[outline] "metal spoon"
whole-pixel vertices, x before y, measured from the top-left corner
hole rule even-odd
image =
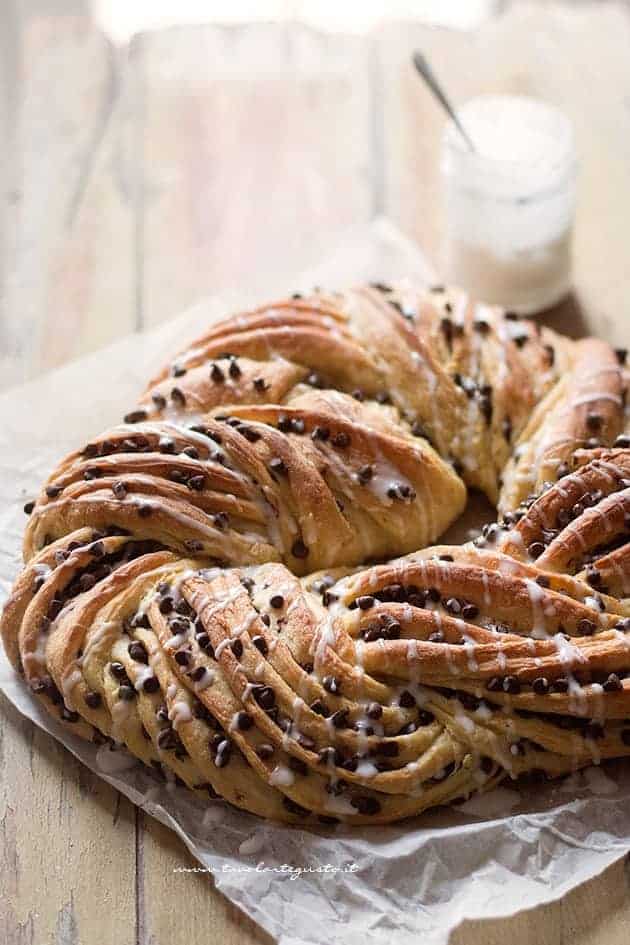
[[[424,55],[420,51],[415,51],[413,55],[413,62],[416,69],[424,80],[431,91],[450,117],[470,150],[476,153],[476,149],[471,139],[461,123],[454,109],[437,79]]]

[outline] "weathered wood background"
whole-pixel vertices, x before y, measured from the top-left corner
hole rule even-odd
[[[516,3],[473,35],[392,23],[365,37],[321,34],[302,26],[182,27],[136,36],[128,46],[115,48],[85,16],[24,16],[19,0],[7,0],[0,13],[0,79],[6,93],[0,119],[4,206],[0,218],[0,388],[19,383],[126,333],[156,325],[204,294],[248,284],[260,289],[317,261],[349,226],[385,212],[438,261],[440,214],[436,176],[436,149],[442,118],[408,65],[412,48],[424,48],[458,100],[485,90],[525,91],[553,99],[575,120],[583,163],[575,253],[575,300],[553,316],[555,323],[577,330],[590,329],[621,345],[629,342],[627,221],[630,217],[630,8],[624,2]],[[266,938],[221,897],[201,875],[172,873],[192,861],[180,842],[162,826],[140,813],[3,702],[0,735],[1,940],[14,945],[92,945],[96,942],[141,945],[262,942]],[[626,945],[630,934],[628,880],[622,863],[559,902],[503,922],[467,923],[453,937],[456,945],[480,943]]]

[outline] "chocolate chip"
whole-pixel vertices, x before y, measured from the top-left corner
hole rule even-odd
[[[288,471],[286,466],[283,460],[279,457],[275,457],[270,460],[269,465],[269,469],[274,473],[278,475],[285,475]]]
[[[601,586],[602,582],[602,578],[601,574],[596,568],[587,569],[585,577],[588,584],[592,587],[596,588]]]
[[[440,328],[449,347],[450,347],[452,342],[454,325],[450,318],[446,317],[443,317],[440,322]],[[451,311],[452,307],[450,303],[446,303],[446,307],[447,311]]]
[[[323,678],[322,683],[323,686],[329,693],[338,695],[340,693],[341,687],[340,681],[336,677],[331,675],[328,675]]]
[[[26,503],[25,503],[23,507],[24,514],[29,515],[32,513],[35,507],[35,503],[34,501],[30,501]]]
[[[137,409],[126,414],[123,419],[126,424],[133,424],[145,421],[149,415],[145,409]]]
[[[400,749],[396,741],[390,740],[380,741],[376,746],[374,750],[375,754],[385,757],[394,757],[398,756]]]
[[[230,648],[235,657],[239,660],[243,653],[243,645],[240,639],[235,639],[230,643]]]
[[[264,638],[264,637],[257,635],[252,638],[252,643],[259,651],[263,656],[266,656],[268,652],[268,646]]]
[[[479,616],[479,608],[474,604],[469,602],[464,604],[461,611],[462,617],[466,620],[472,620]]]
[[[116,481],[112,486],[112,491],[115,497],[121,500],[125,498],[127,494],[127,487],[124,482],[120,481]]]
[[[278,417],[278,421],[277,425],[279,430],[286,433],[291,432],[292,428],[292,419],[284,414],[282,414]]]
[[[313,702],[310,706],[311,711],[323,717],[328,717],[330,713],[323,701],[318,699]]]
[[[271,687],[263,685],[255,686],[252,690],[252,694],[256,702],[265,710],[272,709],[275,705],[275,695],[274,691]]]
[[[549,682],[546,677],[538,677],[533,680],[532,684],[532,688],[534,692],[538,695],[546,695],[549,691],[550,687]]]
[[[381,812],[381,804],[376,798],[369,796],[355,796],[350,799],[351,805],[362,815],[372,816]]]
[[[131,685],[124,684],[119,687],[118,692],[118,697],[124,701],[132,701],[136,697],[136,693],[134,689]]]
[[[112,676],[119,681],[123,680],[127,680],[127,674],[123,664],[117,661],[115,661],[110,663],[109,670]]]
[[[363,595],[356,599],[356,603],[359,608],[360,609],[365,611],[371,608],[375,605],[375,598],[371,596],[367,595]]]
[[[187,480],[187,484],[188,488],[194,491],[202,491],[204,487],[205,483],[205,475],[200,474],[192,476]]]
[[[555,693],[564,693],[568,692],[569,686],[569,680],[565,677],[559,677],[551,682],[551,691]]]
[[[223,739],[217,746],[214,762],[217,767],[221,768],[227,765],[230,759],[231,751],[231,742],[227,739]]]
[[[502,686],[503,692],[513,695],[519,694],[521,690],[521,685],[519,679],[513,675],[509,675],[503,678]]]
[[[253,718],[245,711],[239,711],[235,718],[235,722],[236,726],[239,730],[244,731],[249,730],[253,725]]]
[[[458,615],[461,611],[461,605],[459,601],[455,598],[448,598],[445,603],[445,607],[448,612],[454,615]]]
[[[224,531],[228,527],[229,523],[229,518],[228,513],[221,511],[211,515],[211,518],[215,527],[222,531]]]
[[[578,621],[577,629],[580,634],[585,636],[589,635],[593,635],[596,631],[596,624],[592,621],[586,618],[583,618]]]
[[[47,616],[50,621],[54,621],[63,608],[64,604],[60,599],[53,598],[50,603],[47,612]]]
[[[403,690],[399,696],[398,703],[401,707],[406,708],[413,708],[416,704],[416,700],[412,693],[407,690]]]
[[[187,650],[178,650],[174,656],[175,662],[179,665],[185,667],[189,665],[191,660],[192,656],[191,652]]]
[[[142,688],[144,692],[149,693],[154,693],[158,691],[160,687],[159,681],[156,676],[149,676],[143,680],[142,684]]]
[[[211,367],[210,373],[210,377],[213,382],[220,384],[224,383],[225,379],[225,375],[223,371],[217,363],[213,363]]]
[[[349,434],[343,431],[341,431],[333,436],[331,441],[333,445],[338,448],[345,448],[349,446],[351,441]]]
[[[79,577],[79,587],[82,592],[86,592],[90,590],[94,587],[97,582],[94,574],[86,572]]]
[[[329,746],[322,749],[318,752],[318,761],[319,763],[328,765],[341,766],[343,762],[343,758],[339,749]]]
[[[623,689],[623,685],[618,675],[614,673],[611,673],[603,684],[603,688],[606,692],[610,692],[619,691]]]
[[[285,602],[284,597],[280,594],[274,594],[270,599],[270,604],[273,608],[278,609],[282,608]]]
[[[418,715],[418,724],[421,726],[425,726],[431,724],[435,720],[435,716],[431,712],[427,710],[419,710]]]
[[[173,598],[167,595],[163,596],[158,605],[160,612],[164,615],[170,614],[173,609],[174,605]]]
[[[620,365],[625,365],[627,358],[627,349],[623,348],[615,348],[615,354]]]
[[[138,641],[134,641],[128,645],[128,652],[131,659],[139,663],[148,664],[148,655],[145,647],[143,643]]]
[[[177,406],[182,407],[186,406],[186,397],[182,390],[178,387],[173,387],[170,393],[171,399]]]
[[[381,718],[383,714],[383,707],[379,703],[373,702],[368,705],[366,712],[367,717],[373,720],[377,720]]]
[[[349,709],[340,709],[334,713],[330,716],[330,720],[335,728],[340,729],[346,728],[348,724]]]
[[[96,709],[100,707],[102,703],[102,698],[100,693],[95,691],[88,690],[84,696],[84,700],[87,706],[93,709]]]
[[[308,556],[309,552],[308,548],[301,539],[297,539],[292,545],[291,552],[293,556],[299,559],[304,559]]]
[[[241,368],[233,357],[230,362],[228,372],[231,378],[236,379],[240,378],[242,374]]]
[[[357,477],[358,481],[361,485],[365,485],[370,482],[373,477],[374,471],[373,466],[368,464],[361,467],[358,472]]]
[[[250,442],[254,443],[261,439],[261,434],[256,430],[251,427],[244,425],[240,425],[237,429],[239,433],[243,436]]]
[[[137,509],[138,515],[142,518],[146,518],[151,515],[153,510],[151,506],[147,504],[140,504]]]
[[[157,740],[158,749],[166,750],[175,750],[178,746],[179,742],[179,738],[177,734],[170,724],[158,733]]]
[[[487,335],[490,330],[490,324],[486,321],[482,319],[478,319],[473,322],[473,326],[474,330],[483,335]]]
[[[528,553],[531,558],[535,559],[539,557],[543,554],[545,548],[542,542],[537,541],[531,543],[528,547]]]
[[[318,441],[327,441],[330,437],[330,431],[328,427],[322,426],[316,426],[313,430],[311,436],[312,439]]]

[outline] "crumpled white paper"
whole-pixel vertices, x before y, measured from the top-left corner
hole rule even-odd
[[[337,940],[352,945],[388,945],[393,932],[397,945],[442,945],[462,919],[505,916],[550,901],[604,870],[630,848],[630,768],[620,763],[576,774],[567,780],[532,789],[528,797],[516,792],[509,782],[486,796],[475,797],[455,810],[435,811],[396,826],[365,828],[340,827],[312,831],[269,824],[214,802],[203,805],[185,790],[162,784],[126,754],[88,745],[58,725],[28,693],[2,654],[0,661],[0,688],[21,713],[58,739],[81,760],[136,804],[178,832],[202,867],[213,872],[216,886],[283,945],[323,945]],[[205,301],[155,333],[128,337],[100,352],[0,396],[0,602],[5,597],[20,566],[20,545],[24,522],[23,507],[61,456],[119,419],[136,398],[152,368],[207,325],[211,319],[262,298],[254,286],[246,293]],[[383,220],[352,231],[330,259],[289,286],[263,287],[270,296],[318,284],[334,286],[407,275],[419,281],[431,275],[420,253]],[[462,528],[456,541],[469,537]]]

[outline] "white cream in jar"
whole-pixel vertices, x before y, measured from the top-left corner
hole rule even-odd
[[[531,314],[557,304],[570,290],[571,239],[575,202],[576,157],[572,125],[564,114],[545,103],[523,96],[489,95],[475,98],[458,110],[458,116],[476,148],[471,151],[453,124],[448,124],[443,135],[441,168],[445,205],[444,273],[447,280],[461,286],[479,300],[502,305],[518,313]]]

